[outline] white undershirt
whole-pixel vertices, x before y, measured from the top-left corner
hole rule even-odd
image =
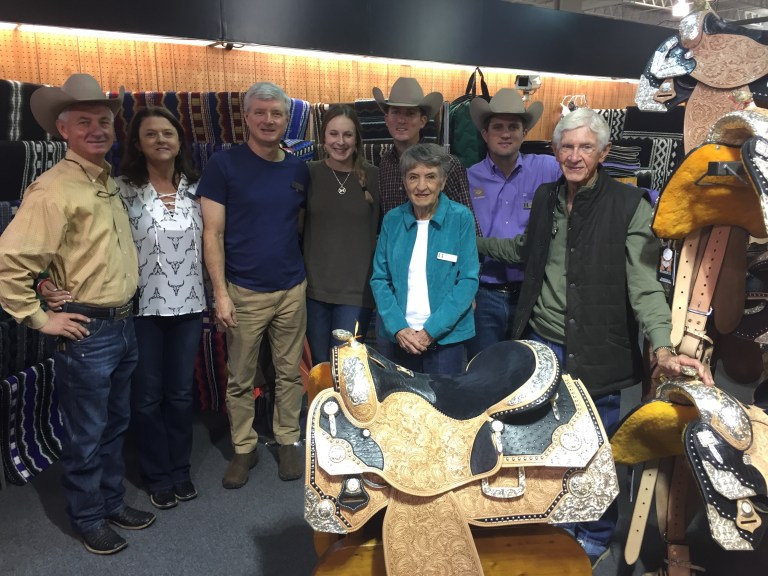
[[[414,330],[421,330],[431,313],[428,290],[426,270],[427,260],[427,249],[429,225],[430,220],[417,220],[417,235],[408,270],[408,284],[406,310],[405,317],[408,324]]]

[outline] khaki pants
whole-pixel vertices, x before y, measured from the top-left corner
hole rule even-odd
[[[266,331],[271,347],[276,376],[275,402],[273,418],[273,433],[278,444],[292,444],[300,439],[299,420],[303,394],[300,365],[306,328],[306,280],[288,290],[272,292],[255,292],[229,283],[228,292],[236,311],[238,326],[227,330],[228,362],[228,380],[226,400],[230,423],[231,435],[235,453],[242,454],[249,453],[256,449],[258,437],[253,427],[254,413],[254,380],[262,337]]]

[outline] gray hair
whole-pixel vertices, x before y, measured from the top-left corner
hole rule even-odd
[[[442,147],[436,144],[417,144],[410,147],[404,151],[400,159],[400,168],[401,176],[404,178],[406,174],[418,165],[422,165],[430,167],[438,167],[441,178],[446,178],[450,167],[451,157]]]
[[[585,127],[589,128],[597,137],[597,141],[598,149],[603,151],[610,142],[610,130],[605,118],[590,108],[578,108],[561,119],[555,127],[552,139],[553,141],[553,147],[556,151],[559,147],[563,132],[580,128]]]
[[[291,100],[285,92],[278,86],[271,82],[257,82],[248,89],[243,99],[244,107],[246,114],[249,110],[252,99],[264,101],[270,101],[275,100],[282,101],[284,105],[286,115],[290,113]]]

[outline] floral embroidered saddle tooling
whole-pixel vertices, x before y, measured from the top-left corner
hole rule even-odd
[[[471,361],[466,373],[454,376],[418,374],[395,364],[350,337],[347,343],[333,350],[331,368],[333,387],[320,392],[310,406],[308,418],[305,517],[315,530],[343,534],[358,530],[377,512],[386,507],[383,532],[386,567],[390,576],[426,574],[426,566],[436,574],[484,574],[468,525],[497,526],[527,523],[558,523],[597,520],[619,492],[611,450],[594,406],[581,382],[561,373],[556,357],[548,347],[531,341],[505,341],[488,348]]]

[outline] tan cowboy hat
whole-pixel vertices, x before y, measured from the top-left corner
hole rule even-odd
[[[425,111],[427,117],[431,119],[436,115],[443,103],[443,96],[438,92],[431,92],[425,96],[421,87],[415,78],[401,77],[396,80],[391,89],[389,100],[385,99],[383,93],[378,87],[374,87],[372,91],[375,99],[382,111],[386,112],[389,106],[412,107],[418,107]]]
[[[38,89],[33,93],[30,99],[31,109],[34,117],[40,126],[53,136],[62,137],[56,126],[56,120],[61,112],[67,107],[76,103],[85,103],[104,104],[116,114],[122,105],[125,90],[123,86],[120,87],[119,94],[116,98],[107,98],[96,79],[90,75],[79,73],[70,76],[61,88],[44,86]]]
[[[523,101],[517,90],[509,88],[501,88],[489,102],[480,97],[474,98],[470,104],[470,114],[474,124],[479,131],[485,130],[485,121],[491,116],[501,114],[513,114],[521,117],[528,131],[535,126],[544,110],[543,104],[539,102],[534,102],[526,109]]]

